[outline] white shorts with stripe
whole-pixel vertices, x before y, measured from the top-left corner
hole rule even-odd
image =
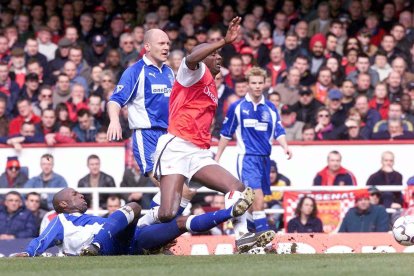
[[[210,165],[215,165],[219,164],[213,159],[213,153],[207,149],[202,149],[192,143],[181,138],[168,133],[168,134],[163,135],[159,138],[156,150],[154,156],[154,175],[160,179],[160,176],[166,175],[177,174],[183,175],[186,179],[186,184],[191,188],[196,189],[201,187],[201,186],[190,181],[194,174],[204,167]]]

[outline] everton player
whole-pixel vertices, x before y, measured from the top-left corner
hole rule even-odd
[[[235,41],[239,33],[241,18],[237,17],[230,22],[225,38],[215,42],[196,45],[190,55],[184,58],[179,68],[175,82],[170,96],[168,133],[159,138],[155,154],[154,173],[160,180],[161,200],[160,205],[150,210],[154,222],[169,222],[176,216],[178,210],[184,183],[191,185],[190,179],[209,188],[225,193],[231,192],[225,199],[226,207],[230,206],[240,198],[254,196],[248,192],[241,193],[246,188],[237,178],[220,166],[212,158],[212,153],[209,149],[211,139],[210,128],[218,103],[218,96],[214,78],[219,73],[222,59],[218,52],[220,48]],[[236,237],[236,245],[239,251],[244,251],[256,246],[263,246],[272,240],[275,234],[273,231],[265,231],[254,234],[248,233],[245,215],[233,220]]]
[[[99,217],[85,214],[87,204],[83,195],[71,188],[65,188],[55,195],[53,201],[54,209],[58,214],[38,238],[33,239],[26,248],[25,252],[14,254],[15,257],[31,257],[40,255],[52,246],[57,245],[61,248],[65,255],[138,255],[153,251],[167,245],[186,231],[199,232],[204,232],[231,218],[243,214],[253,202],[241,198],[228,208],[196,216],[180,216],[169,222],[141,227],[137,227],[137,222],[141,209],[137,203],[129,203],[113,213],[107,218]]]
[[[266,100],[263,95],[263,91],[266,77],[266,72],[262,69],[258,67],[253,67],[249,72],[246,77],[248,81],[249,91],[247,95],[242,99],[234,103],[230,106],[222,127],[220,140],[216,156],[218,162],[225,148],[236,132],[237,144],[239,152],[237,166],[239,178],[245,185],[255,190],[255,199],[252,209],[252,215],[256,231],[261,231],[269,229],[264,208],[264,195],[270,195],[270,157],[273,139],[277,139],[289,160],[292,155],[285,138],[285,131],[281,123],[280,117],[277,110],[272,103]]]

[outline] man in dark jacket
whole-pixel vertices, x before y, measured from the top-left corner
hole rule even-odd
[[[0,240],[9,240],[19,238],[30,238],[34,237],[38,234],[37,232],[35,219],[31,212],[22,207],[23,205],[22,201],[21,196],[18,192],[12,191],[7,193],[5,197],[4,207],[0,207]]]
[[[356,186],[357,184],[356,180],[353,174],[349,171],[341,166],[341,158],[342,160],[341,154],[337,151],[331,151],[328,155],[327,162],[328,160],[328,165],[315,176],[313,183],[314,186],[343,186],[347,185],[352,186]]]
[[[315,125],[316,123],[316,117],[317,110],[324,105],[315,99],[314,100],[313,92],[307,87],[302,87],[299,91],[299,101],[295,104],[291,106],[292,110],[297,114],[296,120],[304,122],[306,124],[310,124]]]
[[[394,170],[394,155],[391,151],[387,151],[382,154],[381,159],[381,169],[375,173],[370,176],[368,180],[366,185],[370,186],[395,185],[402,186],[402,175],[398,172]],[[402,207],[403,200],[401,192],[381,192],[381,204],[386,208],[394,208],[398,209]]]
[[[90,155],[87,160],[87,165],[90,172],[89,174],[79,180],[78,187],[115,187],[115,182],[112,176],[100,171],[100,158],[96,155]],[[104,207],[105,204],[108,197],[108,195],[99,195],[99,203],[100,207]],[[90,207],[92,198],[90,194],[84,197]]]
[[[384,207],[380,206],[371,205],[369,199],[369,193],[362,193],[364,194],[357,195],[355,207],[351,208],[347,213],[340,227],[339,232],[387,232],[389,229],[389,217]]]

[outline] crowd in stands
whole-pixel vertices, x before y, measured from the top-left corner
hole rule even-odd
[[[117,91],[116,85],[123,71],[146,53],[143,44],[145,30],[160,28],[166,32],[172,44],[168,63],[176,73],[184,56],[199,43],[221,40],[231,19],[238,15],[242,17],[242,33],[235,42],[220,49],[223,60],[222,72],[216,78],[219,95],[218,109],[212,131],[214,139],[218,139],[222,123],[229,105],[246,95],[248,87],[245,75],[255,64],[268,71],[265,95],[279,110],[288,141],[341,140],[397,140],[414,138],[414,37],[413,2],[408,0],[302,0],[166,1],[157,0],[117,1],[2,0],[0,14],[0,143],[12,146],[19,152],[26,143],[44,143],[50,146],[66,143],[107,142],[106,134],[107,118],[106,103],[111,95]],[[39,221],[46,211],[51,209],[51,196],[33,193],[22,196],[15,191],[1,199],[5,202],[0,212],[0,221],[14,221],[0,226],[0,239],[32,236],[40,227]],[[43,155],[40,162],[42,173],[31,179],[15,157],[7,161],[6,171],[0,176],[0,188],[38,187],[64,187],[68,185],[61,176],[53,171],[53,155]],[[401,208],[402,200],[401,193],[376,193],[358,198],[356,207],[344,218],[350,224],[340,227],[343,232],[358,230],[380,231],[385,225],[363,229],[352,223],[356,216],[370,212],[374,216],[383,216],[383,207],[373,208],[380,203],[386,208]],[[314,185],[356,185],[356,180],[352,173],[340,165],[341,155],[332,151],[328,157],[328,165],[315,175]],[[319,231],[322,227],[316,216],[316,205],[312,198],[302,198],[297,211],[295,220],[288,223],[288,231]],[[79,181],[79,187],[115,187],[114,178],[100,170],[100,158],[92,154],[86,162],[90,173]],[[393,153],[383,153],[382,168],[369,178],[367,185],[402,185],[402,177],[392,167]],[[150,198],[140,193],[100,196],[100,207],[114,210],[123,201],[136,201],[148,206]],[[121,187],[149,186],[148,179],[142,176],[136,163],[128,160]],[[206,204],[211,208],[221,208],[219,195],[208,197],[193,205],[192,212],[203,212]],[[278,171],[277,165],[273,162],[271,173],[272,185],[283,186],[291,185],[289,179]],[[279,192],[266,197],[267,208],[281,208],[283,194]],[[126,146],[130,146],[127,110],[123,108],[121,119]],[[281,218],[276,216],[269,218],[277,228]],[[227,233],[225,229],[214,229],[215,233]]]

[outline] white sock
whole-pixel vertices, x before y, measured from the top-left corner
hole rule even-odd
[[[232,219],[232,222],[235,234],[235,238],[238,239],[243,235],[248,232],[247,225],[247,212],[242,215],[242,216],[235,218]]]
[[[158,205],[161,205],[161,192],[157,192],[152,199],[152,201]]]
[[[158,216],[158,214],[159,206],[153,207],[155,208],[150,209],[149,213],[148,213],[139,219],[138,222],[137,226],[139,227],[151,225],[156,223],[160,223]]]

